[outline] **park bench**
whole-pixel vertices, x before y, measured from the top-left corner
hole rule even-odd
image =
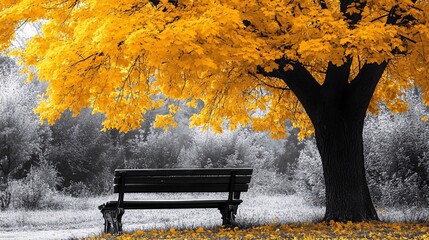
[[[233,226],[238,207],[241,202],[240,193],[248,190],[253,169],[245,168],[226,168],[224,169],[116,169],[114,180],[114,192],[119,194],[117,201],[110,201],[97,207],[101,210],[105,221],[104,226],[104,232],[110,232],[117,235],[122,233],[122,219],[125,209],[175,209],[198,208],[216,208],[220,210],[224,226]],[[228,197],[224,199],[188,199],[166,200],[148,200],[130,201],[124,200],[124,193],[147,193],[154,192],[160,193],[165,192],[181,193],[186,192],[223,192],[228,193]]]

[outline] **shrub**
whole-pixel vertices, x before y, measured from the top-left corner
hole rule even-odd
[[[428,115],[428,108],[423,105],[419,94],[410,92],[405,96],[410,104],[410,108],[406,113],[393,115],[385,111],[378,116],[371,116],[367,121],[367,125],[364,134],[364,141],[366,161],[366,165],[368,172],[367,178],[372,195],[376,204],[384,206],[406,205],[411,206],[429,206],[429,123],[421,120],[422,116]]]
[[[178,158],[180,167],[186,167],[217,168],[240,167],[253,167],[254,171],[250,187],[255,191],[263,193],[282,193],[291,194],[294,192],[291,181],[287,175],[278,173],[275,156],[282,143],[274,140],[269,137],[267,133],[255,133],[246,128],[240,128],[235,131],[225,131],[219,135],[211,131],[203,132],[196,128],[192,135],[192,140],[193,144],[186,148],[182,148]]]
[[[216,134],[211,131],[203,132],[195,129],[192,134],[192,140],[193,144],[187,148],[182,149],[178,157],[180,166],[187,167],[214,168],[220,168],[228,166],[244,166],[242,151],[239,151],[237,144],[238,133],[236,132],[226,131],[221,134]]]
[[[277,173],[276,171],[272,171],[265,169],[259,169],[255,168],[253,173],[251,182],[250,186],[253,191],[264,194],[283,194],[290,195],[295,193],[294,184],[293,178],[287,174]]]
[[[73,197],[88,197],[92,195],[92,193],[89,188],[86,184],[80,181],[79,182],[75,182],[71,181],[69,186],[64,188],[63,189],[63,193],[64,193]]]
[[[32,210],[41,208],[41,203],[44,196],[48,194],[47,191],[49,191],[46,184],[40,181],[31,178],[29,179],[24,179],[20,180],[12,181],[10,185],[12,197],[12,206],[15,208],[23,208],[28,210]]]
[[[286,124],[288,133],[288,137],[286,139],[282,139],[278,141],[281,145],[276,148],[275,161],[275,165],[278,169],[278,172],[283,173],[288,175],[291,174],[291,170],[296,163],[303,148],[304,147],[302,142],[298,140],[298,134],[300,130],[293,127],[289,121]]]
[[[140,132],[135,138],[129,141],[129,147],[133,157],[127,160],[125,168],[169,168],[176,167],[178,163],[178,157],[182,148],[186,143],[186,132],[182,132],[183,128],[178,129],[173,129],[167,132],[162,131],[160,132],[153,129],[148,133],[142,130]]]
[[[118,144],[115,146],[111,146],[107,151],[100,154],[100,159],[103,159],[103,163],[102,167],[98,171],[93,173],[92,177],[87,181],[82,181],[83,185],[85,185],[85,190],[86,192],[82,195],[87,195],[91,193],[94,195],[98,195],[107,194],[112,192],[112,180],[114,176],[114,170],[118,168],[124,168],[124,159],[126,159],[126,151],[124,146]],[[71,184],[72,185],[77,183],[81,181],[71,181],[68,187],[72,188]],[[82,194],[80,193],[76,194],[72,193],[71,196],[78,196]]]
[[[213,167],[217,168],[226,167],[251,167],[275,170],[274,162],[275,156],[276,141],[272,140],[266,133],[255,133],[245,128],[241,128],[235,131],[225,131],[219,135],[211,131],[202,132],[198,129],[194,130],[192,137],[192,145],[186,148],[182,149],[179,155],[179,160],[180,166],[190,167],[193,166],[204,168],[205,167]]]
[[[325,204],[325,189],[322,165],[321,159],[314,139],[305,140],[304,147],[299,156],[295,170],[294,174],[295,184],[294,184],[296,192],[307,201],[312,204],[317,206],[321,206]]]
[[[49,190],[54,191],[56,191],[57,188],[61,187],[63,181],[63,177],[59,176],[59,175],[58,171],[54,165],[50,163],[42,157],[42,158],[36,166],[32,166],[28,175],[27,174],[27,179],[31,179],[37,180],[46,184]]]
[[[9,189],[7,184],[0,184],[0,210],[4,210],[8,208],[11,202],[11,194],[10,189]]]
[[[60,185],[62,180],[61,178],[57,176],[57,172],[55,168],[47,162],[42,160],[37,166],[32,166],[26,177],[22,179],[18,180],[11,181],[8,187],[11,193],[11,203],[14,208],[22,208],[30,210],[38,209],[43,208],[43,205],[50,205],[47,203],[43,204],[44,198],[50,194],[56,193],[56,186]]]
[[[93,179],[89,185],[85,185],[88,187],[88,193],[85,194],[87,194],[91,193],[96,195],[105,194],[111,193],[113,188],[112,184],[112,180],[114,176],[114,168],[113,170],[107,167],[108,166],[104,166],[103,170],[96,175],[95,175]]]

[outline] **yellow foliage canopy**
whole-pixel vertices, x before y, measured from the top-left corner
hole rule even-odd
[[[222,0],[217,1],[203,0],[156,1],[138,0],[1,0],[0,5],[0,50],[6,50],[14,36],[15,29],[25,21],[43,21],[42,33],[29,40],[26,48],[15,50],[26,67],[34,66],[40,79],[49,82],[49,86],[36,112],[52,124],[67,108],[78,114],[82,108],[91,107],[95,111],[106,115],[105,128],[117,128],[124,132],[139,127],[147,110],[165,105],[160,96],[182,100],[195,107],[196,100],[202,100],[205,106],[200,113],[192,117],[192,125],[207,125],[220,132],[225,121],[233,128],[240,124],[249,124],[256,130],[270,130],[273,137],[285,136],[284,122],[289,119],[302,129],[301,135],[312,134],[311,122],[294,94],[283,81],[262,75],[260,71],[270,72],[280,67],[274,60],[285,58],[303,65],[321,85],[324,83],[328,62],[340,67],[348,57],[353,58],[349,81],[353,80],[365,63],[389,61],[368,110],[377,113],[377,102],[384,102],[392,111],[403,111],[407,107],[399,98],[404,88],[415,86],[423,88],[425,104],[429,104],[428,64],[429,60],[429,1],[410,1],[384,0],[355,1],[344,11],[337,0],[308,1],[261,0],[257,1]],[[169,114],[157,118],[157,126],[174,126],[174,113],[178,111],[172,106]],[[352,27],[347,15],[360,14],[360,18]],[[386,24],[386,18],[395,14],[400,15],[393,24]],[[286,65],[283,69],[293,71],[293,66]]]

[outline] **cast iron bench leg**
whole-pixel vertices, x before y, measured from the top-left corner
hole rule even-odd
[[[226,226],[227,227],[231,227],[234,225],[235,221],[235,216],[237,213],[238,206],[236,205],[227,205],[224,207],[219,208],[220,211],[222,215],[222,221],[223,219],[222,225]]]
[[[117,223],[116,221],[118,231],[118,235],[122,234],[123,231],[122,226],[122,217],[124,213],[124,209],[122,208],[118,208],[116,214]]]
[[[111,223],[110,214],[108,214],[108,211],[113,209],[111,208],[107,209],[106,206],[106,204],[103,204],[98,207],[102,214],[104,219],[104,233],[110,233],[111,229]]]
[[[115,235],[120,235],[122,232],[122,224],[121,220],[124,213],[124,209],[122,208],[115,209],[113,208],[103,208],[101,211],[103,215],[104,221],[105,219],[104,228],[104,232],[107,233],[111,233]]]

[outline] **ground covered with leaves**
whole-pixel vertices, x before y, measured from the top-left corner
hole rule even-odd
[[[273,224],[262,226],[256,226],[248,228],[240,228],[236,227],[232,229],[225,228],[211,229],[203,229],[202,227],[194,229],[177,230],[173,228],[166,230],[158,230],[144,231],[140,230],[130,233],[126,233],[120,236],[114,236],[109,234],[88,238],[86,239],[107,239],[105,240],[118,239],[122,240],[129,239],[429,239],[429,222],[417,223],[386,223],[380,222],[358,223],[352,223],[322,222],[317,224],[311,223]]]

